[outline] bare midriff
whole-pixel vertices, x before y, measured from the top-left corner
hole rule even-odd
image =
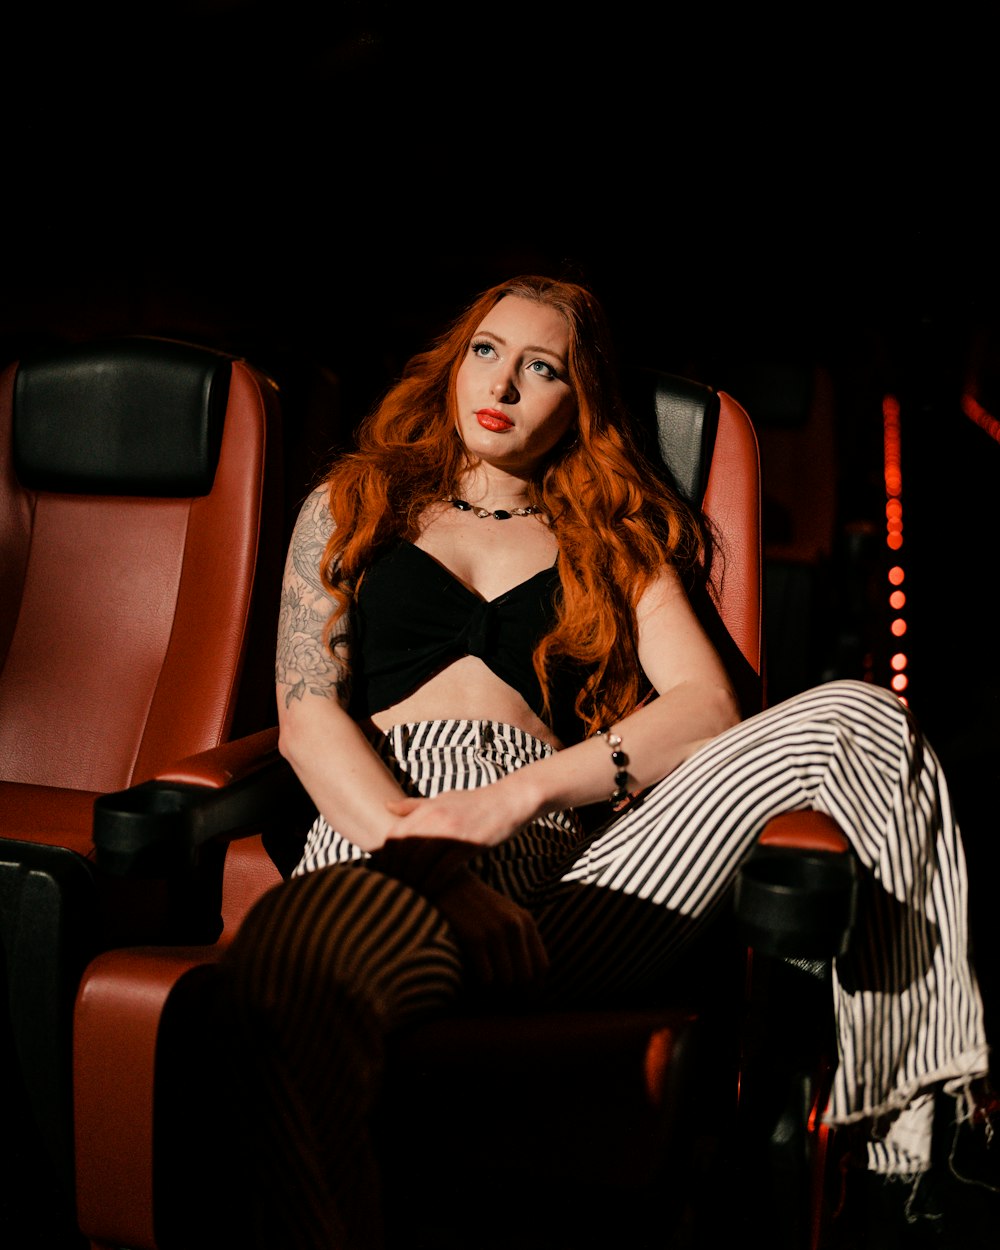
[[[528,705],[519,693],[496,676],[481,659],[465,655],[432,676],[403,700],[372,715],[369,722],[384,732],[396,725],[425,721],[449,719],[490,720],[513,725],[559,749],[561,744],[549,728]]]

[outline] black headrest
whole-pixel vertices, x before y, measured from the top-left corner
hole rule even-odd
[[[14,468],[22,484],[30,489],[77,493],[187,497],[209,493],[217,465],[233,358],[215,350],[165,339],[136,337],[49,350],[20,362],[15,382],[13,421]]]
[[[665,466],[673,483],[684,498],[696,506],[700,506],[706,489],[711,456],[718,427],[719,397],[713,387],[665,372],[642,368],[635,368],[623,375],[623,394],[637,427],[642,449],[653,462]]]

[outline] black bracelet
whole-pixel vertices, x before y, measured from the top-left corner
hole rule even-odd
[[[609,800],[613,805],[618,805],[632,797],[627,789],[629,774],[627,770],[628,758],[625,752],[621,750],[622,738],[616,733],[602,729],[597,731],[598,736],[605,736],[608,744],[611,749],[611,759],[616,771],[614,777],[615,788]]]

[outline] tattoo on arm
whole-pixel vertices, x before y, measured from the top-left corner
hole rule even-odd
[[[346,706],[349,697],[348,650],[348,622],[346,612],[338,621],[328,641],[325,636],[325,628],[337,605],[323,585],[320,575],[321,560],[332,526],[324,488],[312,492],[303,505],[294,528],[286,561],[280,606],[275,674],[276,684],[283,692],[285,706],[309,694],[322,698],[334,698]]]

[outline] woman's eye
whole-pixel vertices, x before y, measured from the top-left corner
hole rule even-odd
[[[470,350],[471,354],[485,359],[489,357],[494,352],[494,348],[492,344],[488,342],[476,342],[471,345]]]
[[[554,367],[543,360],[535,360],[530,363],[529,368],[533,371],[544,377],[555,379],[558,375]]]

